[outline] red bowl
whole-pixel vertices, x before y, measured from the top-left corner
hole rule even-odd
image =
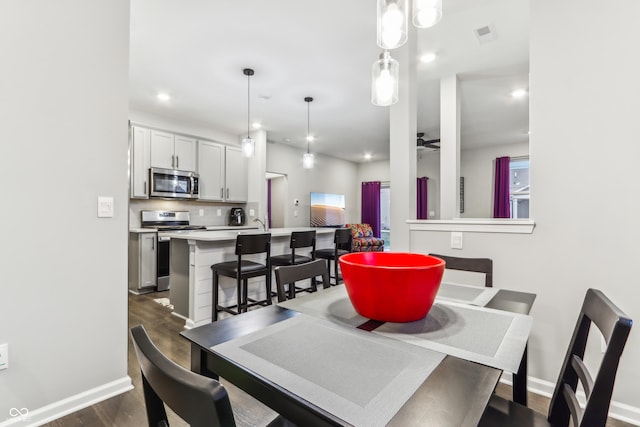
[[[370,319],[393,322],[411,322],[425,317],[431,308],[439,288],[446,263],[442,259],[422,254],[391,252],[357,252],[340,256],[339,261],[345,286],[352,304],[359,314]]]

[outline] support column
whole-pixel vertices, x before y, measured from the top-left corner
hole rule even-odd
[[[399,63],[399,87],[398,102],[390,107],[390,151],[391,225],[392,247],[393,251],[408,251],[410,247],[410,234],[406,219],[416,219],[416,177],[417,161],[416,154],[417,110],[416,29],[409,24],[408,40],[402,47],[392,50],[391,54]]]
[[[455,75],[441,79],[441,104],[440,159],[440,178],[441,182],[440,195],[440,219],[446,220],[460,217],[460,179],[460,101],[459,78]]]

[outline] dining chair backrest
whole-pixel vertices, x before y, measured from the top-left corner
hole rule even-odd
[[[250,254],[265,253],[269,254],[270,251],[271,233],[261,233],[257,234],[238,234],[236,241],[235,255],[245,255]]]
[[[325,261],[320,259],[301,264],[286,266],[280,266],[275,268],[275,274],[276,278],[278,302],[284,302],[287,298],[287,294],[285,291],[284,286],[288,284],[291,287],[295,286],[295,282],[307,279],[311,279],[320,276],[322,277],[322,284],[324,289],[329,288],[330,286],[329,276]],[[289,295],[295,296],[295,292]]]
[[[335,248],[343,250],[351,251],[353,237],[350,229],[346,228],[339,228],[335,230],[334,239]]]
[[[444,260],[446,264],[445,269],[464,271],[471,272],[484,273],[485,277],[485,287],[493,287],[493,261],[488,258],[465,258],[431,253],[430,255]]]
[[[548,420],[552,425],[567,426],[571,417],[575,426],[605,426],[619,361],[632,325],[632,320],[606,297],[600,290],[588,289],[577,322],[551,401],[548,414]],[[592,323],[599,329],[607,344],[599,369],[594,381],[583,361],[589,330]],[[577,380],[580,380],[587,399],[585,407],[581,408],[576,397]]]
[[[225,388],[217,381],[192,372],[175,363],[169,359],[154,345],[142,325],[134,326],[130,331],[142,374],[143,390],[149,426],[169,425],[164,405],[167,404],[175,413],[193,427],[216,426],[236,426],[229,398]]]

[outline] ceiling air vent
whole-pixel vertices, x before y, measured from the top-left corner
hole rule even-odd
[[[474,30],[475,35],[480,44],[483,44],[496,39],[497,37],[495,30],[491,24],[483,26]]]

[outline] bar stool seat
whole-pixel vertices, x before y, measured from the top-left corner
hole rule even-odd
[[[218,320],[218,311],[223,311],[234,315],[248,311],[248,308],[257,305],[268,305],[272,304],[271,280],[270,233],[260,234],[239,234],[236,239],[236,248],[235,253],[237,257],[237,261],[229,261],[213,264],[211,268],[213,273],[213,284],[212,321]],[[237,298],[236,304],[229,306],[219,306],[219,279],[220,275],[228,277],[235,278],[237,282],[236,286]],[[266,296],[264,300],[256,300],[248,298],[248,279],[265,275],[266,289]],[[241,258],[243,255],[262,254],[266,254],[266,260],[265,264]]]
[[[330,277],[335,279],[333,285],[337,285],[341,280],[338,273],[338,260],[340,256],[351,252],[352,240],[352,234],[350,229],[346,228],[335,229],[334,238],[334,247],[332,248],[320,249],[316,250],[316,258],[327,259],[327,267]],[[333,260],[335,276],[331,276],[331,262]]]

